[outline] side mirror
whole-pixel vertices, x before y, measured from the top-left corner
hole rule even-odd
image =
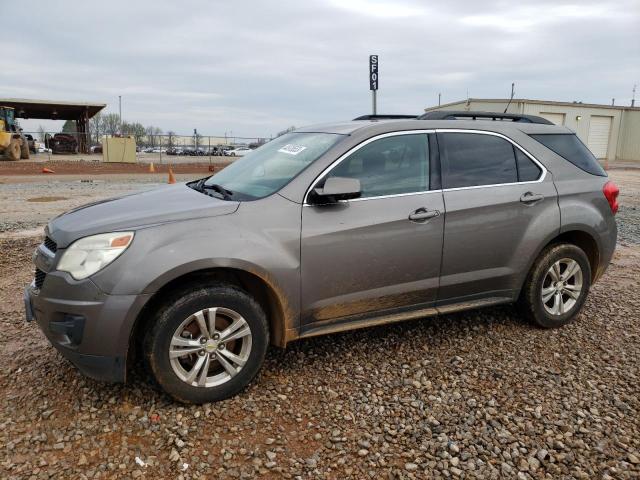
[[[361,197],[361,185],[358,179],[342,177],[330,177],[325,180],[324,188],[316,188],[311,191],[308,199],[314,204],[322,204],[335,203],[341,200],[347,200]]]

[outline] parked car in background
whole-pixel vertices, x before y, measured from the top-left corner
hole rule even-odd
[[[78,152],[78,144],[77,139],[73,135],[62,133],[57,133],[51,137],[48,133],[45,137],[45,142],[52,151],[53,154],[62,154],[66,153],[77,154]]]
[[[225,155],[230,156],[243,156],[251,152],[252,151],[250,148],[246,147],[238,147],[233,149],[225,151]]]
[[[362,120],[303,128],[276,138],[212,176],[78,208],[49,221],[43,242],[34,253],[35,279],[25,290],[26,319],[35,320],[53,345],[87,375],[108,381],[123,381],[138,355],[158,384],[178,401],[201,403],[224,399],[242,390],[259,372],[269,344],[284,347],[295,339],[500,304],[517,303],[524,317],[541,328],[558,328],[577,318],[591,287],[604,273],[615,251],[618,189],[583,143],[568,129],[534,116],[470,112],[432,112],[418,118],[395,120],[366,116]]]

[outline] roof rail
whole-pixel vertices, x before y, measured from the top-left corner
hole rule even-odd
[[[425,120],[447,120],[470,119],[474,120],[479,119],[504,120],[508,120],[516,122],[553,125],[553,123],[541,117],[532,115],[518,114],[474,111],[448,111],[440,110],[438,111],[430,111],[418,117],[418,119]]]
[[[414,119],[418,118],[417,115],[390,114],[387,115],[383,114],[372,114],[370,115],[363,115],[353,119],[353,121],[362,120],[373,120],[394,119]]]

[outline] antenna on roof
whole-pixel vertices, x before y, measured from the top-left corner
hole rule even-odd
[[[512,83],[511,88],[511,93],[509,101],[503,113],[507,113],[507,111],[509,107],[514,96],[515,90],[515,83]]]
[[[633,94],[631,103],[631,107],[634,107],[635,105],[635,97],[637,84],[634,84],[633,91],[632,89]]]

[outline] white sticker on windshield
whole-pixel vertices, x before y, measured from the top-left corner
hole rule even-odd
[[[300,145],[290,144],[286,145],[277,151],[283,153],[284,153],[292,155],[296,155],[300,153],[307,148],[307,147]]]

